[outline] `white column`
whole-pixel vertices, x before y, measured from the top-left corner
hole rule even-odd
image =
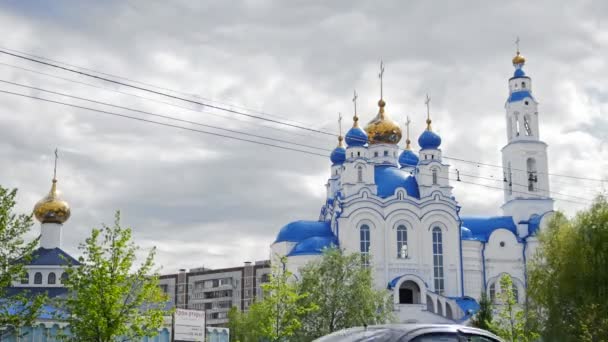
[[[62,224],[58,223],[41,223],[41,235],[40,246],[46,249],[61,248],[62,232]]]

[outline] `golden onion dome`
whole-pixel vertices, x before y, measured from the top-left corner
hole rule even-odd
[[[392,144],[397,144],[400,140],[402,136],[402,130],[396,122],[389,118],[384,109],[386,102],[381,98],[378,103],[379,109],[377,116],[366,125],[365,130],[368,136],[368,143],[373,144],[385,143]]]
[[[33,211],[36,219],[42,223],[63,223],[69,219],[71,213],[69,204],[60,198],[56,187],[57,179],[53,179],[51,190],[46,196],[36,203]]]
[[[519,52],[519,50],[516,55],[512,60],[513,65],[517,65],[524,64],[526,60],[523,55],[522,56]]]

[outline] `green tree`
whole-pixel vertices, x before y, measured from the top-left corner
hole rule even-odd
[[[370,268],[363,267],[360,253],[346,254],[338,248],[329,248],[323,251],[322,259],[310,263],[300,270],[301,277],[298,288],[299,293],[308,295],[302,298],[303,305],[316,305],[319,309],[302,317],[303,325],[301,330],[298,334],[301,340],[311,340],[338,330],[355,326],[363,326],[388,322],[392,319],[392,298],[387,290],[375,290]]]
[[[540,234],[538,252],[530,268],[528,292],[531,300],[541,308],[540,324],[543,328],[543,337],[547,340],[576,341],[608,341],[608,271],[608,228],[608,203],[604,197],[598,197],[589,209],[578,213],[574,218],[569,219],[561,213],[556,213],[549,223],[546,230]]]
[[[519,306],[514,292],[512,279],[509,274],[504,274],[500,279],[500,287],[501,291],[497,294],[498,302],[497,315],[489,325],[490,330],[508,341],[518,342],[537,341],[540,335],[537,333],[528,329],[529,326],[527,322],[528,317],[526,311]]]
[[[491,331],[491,323],[493,320],[492,303],[485,292],[483,292],[479,303],[480,307],[479,311],[473,317],[470,322],[470,325],[474,327],[486,330]]]
[[[0,328],[15,328],[32,323],[38,315],[42,306],[46,300],[46,296],[30,296],[25,292],[13,295],[9,295],[7,288],[11,286],[14,280],[19,281],[27,274],[24,266],[31,262],[32,254],[38,243],[38,238],[26,243],[24,235],[29,232],[33,224],[32,217],[27,215],[14,213],[15,201],[17,189],[9,190],[0,186],[0,299]]]
[[[158,276],[153,269],[155,250],[150,251],[142,264],[136,267],[136,253],[139,249],[131,240],[131,229],[120,227],[120,215],[117,211],[113,227],[104,225],[102,229],[93,229],[92,233],[79,248],[83,254],[79,259],[80,265],[71,265],[66,270],[68,276],[64,283],[69,292],[67,298],[60,304],[67,313],[67,320],[72,336],[64,338],[75,341],[94,341],[103,342],[116,341],[119,337],[124,340],[137,340],[143,337],[156,335],[163,322],[163,316],[170,315],[170,311],[165,310],[168,299],[161,291],[158,282]]]
[[[309,294],[297,292],[297,285],[292,273],[285,269],[285,259],[281,259],[280,266],[274,268],[268,282],[261,285],[263,292],[263,299],[255,302],[250,306],[248,312],[240,313],[235,307],[229,314],[229,327],[231,327],[231,340],[240,342],[275,341],[288,341],[302,328],[301,317],[316,310],[316,304],[303,301]]]

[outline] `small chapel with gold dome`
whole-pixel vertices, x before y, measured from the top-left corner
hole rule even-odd
[[[337,146],[330,154],[330,174],[325,186],[327,195],[317,219],[294,221],[281,228],[271,246],[273,258],[286,257],[288,269],[297,275],[299,268],[320,257],[324,248],[335,246],[349,253],[361,253],[364,266],[370,267],[376,288],[389,290],[394,299],[394,312],[400,322],[437,323],[466,322],[479,308],[478,301],[484,291],[493,300],[501,290],[498,281],[505,272],[512,277],[517,301],[524,304],[527,284],[527,264],[537,245],[536,233],[545,225],[553,210],[553,201],[550,197],[547,158],[547,145],[540,139],[538,103],[533,95],[531,78],[522,70],[526,60],[518,51],[512,61],[515,71],[509,79],[505,111],[506,145],[501,149],[504,171],[504,202],[501,216],[467,217],[460,214],[462,204],[458,202],[451,183],[459,180],[443,156],[442,138],[432,129],[430,101],[427,95],[426,129],[421,132],[417,141],[419,148],[415,151],[410,140],[409,119],[405,127],[405,148],[399,146],[404,131],[389,115],[390,107],[382,93],[383,65],[380,72],[381,90],[377,113],[364,128],[360,127],[356,104],[356,92],[353,123],[343,139],[340,132]]]
[[[68,202],[61,198],[57,185],[58,181],[55,172],[49,193],[36,203],[33,210],[34,217],[40,222],[40,247],[34,251],[31,259],[25,267],[26,271],[25,277],[15,280],[8,290],[8,295],[26,290],[28,294],[45,293],[49,298],[65,295],[67,292],[63,285],[63,281],[67,275],[64,269],[69,265],[79,265],[78,261],[63,250],[62,246],[63,224],[69,219],[71,212]]]

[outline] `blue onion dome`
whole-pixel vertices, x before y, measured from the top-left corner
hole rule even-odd
[[[436,149],[440,146],[441,142],[441,138],[438,134],[434,133],[431,129],[431,120],[427,118],[427,128],[420,136],[418,140],[419,146],[423,149]]]
[[[412,151],[409,149],[405,149],[400,155],[399,159],[399,163],[402,167],[409,166],[417,166],[419,161],[419,157]]]
[[[363,146],[367,144],[368,138],[367,134],[364,130],[359,127],[358,121],[358,117],[356,114],[353,118],[353,126],[347,133],[345,137],[346,144],[350,147]]]
[[[346,159],[346,151],[344,146],[343,145],[343,140],[342,135],[338,137],[339,142],[338,146],[333,150],[330,156],[330,159],[333,165],[336,165],[343,164]]]

